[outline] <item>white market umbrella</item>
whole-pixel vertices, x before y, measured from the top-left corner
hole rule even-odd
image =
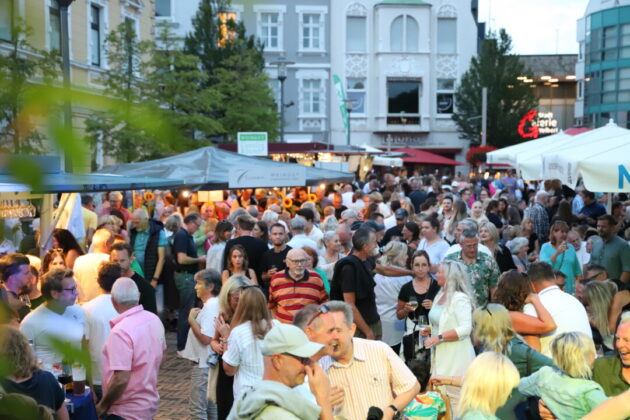
[[[630,192],[630,133],[622,135],[599,140],[595,143],[587,144],[576,147],[558,150],[543,158],[543,171],[545,179],[556,178],[570,186],[575,186],[580,175],[587,190],[598,192]]]
[[[556,142],[540,145],[534,149],[522,152],[517,157],[517,168],[524,180],[560,179],[557,173],[543,173],[543,157],[552,155],[557,152],[564,154],[571,154],[580,147],[585,147],[593,150],[598,147],[598,142],[607,139],[630,134],[630,130],[625,129],[618,126],[611,120],[609,123],[602,127],[573,136],[567,136],[567,138],[560,138]]]
[[[562,130],[559,133],[541,138],[527,141],[511,146],[506,147],[487,153],[487,164],[506,164],[516,168],[517,164],[517,157],[522,153],[532,150],[536,150],[540,147],[553,144],[556,142],[566,138],[573,137],[566,134]]]

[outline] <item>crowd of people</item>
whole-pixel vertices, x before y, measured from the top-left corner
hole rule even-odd
[[[525,183],[512,171],[485,178],[410,176],[403,170],[381,176],[370,174],[365,182],[307,188],[225,191],[221,202],[199,202],[196,194],[161,192],[134,195],[129,201],[120,191],[81,199],[86,234],[79,240],[67,229],[55,229],[51,247],[40,261],[38,248],[8,253],[0,259],[0,301],[6,312],[0,334],[0,352],[9,372],[0,381],[2,392],[15,398],[31,397],[39,413],[50,411],[59,419],[69,418],[58,379],[67,369],[69,349],[89,352],[91,363],[88,380],[100,418],[137,420],[154,418],[159,407],[158,373],[166,351],[165,331],[176,333],[177,356],[190,365],[190,388],[181,390],[189,399],[189,416],[194,419],[496,419],[623,419],[630,416],[630,205],[627,195],[601,195],[579,187],[575,191],[555,182]]]

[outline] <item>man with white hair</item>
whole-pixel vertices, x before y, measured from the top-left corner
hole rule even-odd
[[[548,241],[549,229],[550,228],[549,221],[549,216],[546,207],[547,203],[549,200],[549,194],[545,191],[538,191],[535,196],[535,203],[531,206],[525,209],[524,218],[528,218],[532,219],[534,226],[534,230],[541,244]]]
[[[159,279],[161,275],[165,260],[165,250],[168,243],[162,222],[150,219],[146,209],[136,209],[131,216],[131,226],[129,240],[131,246],[136,260],[140,266],[145,279],[150,282],[153,287],[157,288]]]
[[[144,310],[138,305],[140,294],[135,282],[131,278],[121,277],[112,286],[111,295],[112,303],[119,315],[111,321],[112,329],[103,349],[102,371],[103,387],[103,397],[96,407],[99,418],[134,420],[141,420],[154,418],[157,412],[159,403],[159,395],[157,391],[157,376],[166,346],[163,324],[156,315]]]
[[[97,281],[99,265],[103,262],[109,262],[109,257],[110,249],[114,241],[114,235],[109,229],[101,228],[94,233],[92,240],[92,252],[79,256],[75,261],[73,269],[78,288],[78,303],[81,304],[93,299],[100,294],[100,289]]]
[[[121,192],[117,191],[109,192],[109,207],[103,207],[99,216],[110,215],[112,210],[118,210],[123,216],[123,221],[125,226],[131,217],[130,211],[122,206],[123,196]]]

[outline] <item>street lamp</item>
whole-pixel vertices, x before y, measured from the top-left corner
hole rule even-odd
[[[344,99],[346,111],[347,111],[348,119],[347,140],[347,145],[350,146],[351,132],[351,112],[353,111],[354,105],[354,99],[351,99],[347,98],[349,99]]]
[[[280,56],[278,60],[270,63],[277,66],[277,78],[280,83],[280,105],[281,109],[280,134],[280,142],[284,142],[284,130],[285,108],[293,105],[293,102],[285,105],[284,100],[284,83],[287,77],[287,66],[295,63],[288,60],[284,56]]]
[[[74,0],[56,0],[59,6],[60,12],[61,51],[64,93],[64,102],[63,106],[64,122],[66,129],[72,129],[72,111],[70,99],[70,64],[69,25],[69,16],[68,9]],[[72,172],[72,164],[65,155],[63,158],[65,172]]]

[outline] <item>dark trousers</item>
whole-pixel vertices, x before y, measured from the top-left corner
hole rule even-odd
[[[179,302],[177,328],[177,350],[180,351],[185,348],[189,327],[188,318],[189,313],[194,304],[196,295],[194,288],[195,283],[193,274],[186,272],[175,272],[175,282],[179,296]]]
[[[107,414],[103,417],[101,418],[104,420],[126,420],[122,417],[117,415],[111,414]]]

